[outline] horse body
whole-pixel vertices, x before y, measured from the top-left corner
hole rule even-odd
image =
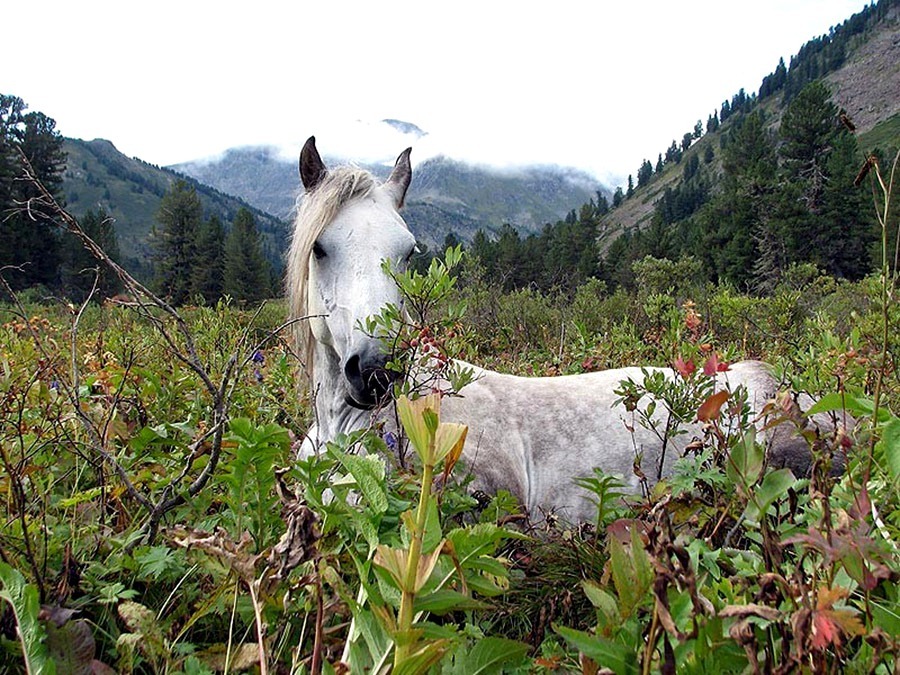
[[[473,486],[491,494],[502,488],[514,494],[533,518],[551,512],[571,521],[588,520],[597,513],[586,492],[574,484],[576,478],[590,475],[594,466],[619,477],[637,493],[642,484],[634,469],[637,459],[651,486],[656,480],[664,441],[636,421],[623,405],[615,405],[619,397],[614,393],[627,378],[641,384],[645,372],[663,371],[669,379],[675,376],[671,369],[629,367],[576,375],[552,377],[520,377],[476,369],[477,379],[461,390],[460,396],[447,398],[442,405],[442,418],[467,424],[469,430],[462,458],[466,468],[474,475]],[[774,393],[777,385],[763,363],[750,361],[734,364],[728,372],[717,375],[719,389],[745,387],[751,409],[759,410]],[[662,475],[669,475],[672,465],[690,441],[703,437],[700,425],[681,425],[685,433],[667,440]],[[653,417],[664,428],[664,412],[660,404]],[[647,401],[638,404],[645,410]]]
[[[408,150],[401,154],[388,181],[379,185],[365,172],[355,169],[326,171],[311,137],[301,153],[301,173],[307,192],[297,217],[288,266],[288,286],[293,317],[310,316],[309,322],[300,322],[298,340],[307,368],[315,404],[316,421],[300,452],[309,453],[341,434],[372,426],[396,432],[389,394],[395,377],[385,369],[386,357],[380,342],[359,329],[359,323],[389,303],[402,305],[399,289],[381,267],[386,258],[402,269],[416,244],[398,213],[411,177]],[[491,493],[504,488],[516,496],[532,517],[552,511],[571,521],[588,520],[595,514],[587,493],[572,483],[577,477],[590,475],[594,467],[623,478],[636,491],[641,483],[634,470],[636,456],[642,458],[642,471],[652,482],[656,479],[663,442],[651,431],[634,422],[623,406],[615,406],[616,390],[624,379],[642,382],[644,370],[660,369],[624,368],[572,376],[523,378],[473,367],[476,379],[442,404],[442,418],[470,426],[462,460],[474,477],[473,487]],[[716,385],[746,389],[749,407],[757,413],[776,391],[777,384],[764,363],[752,361],[733,364]],[[801,454],[808,460],[809,451],[804,442],[784,433],[766,431],[776,463],[802,466]],[[687,432],[669,441],[665,449],[664,476],[687,443],[703,434],[698,425],[688,425]],[[662,369],[672,379],[673,371]]]

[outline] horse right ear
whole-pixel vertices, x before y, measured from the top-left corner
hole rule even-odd
[[[310,191],[318,185],[327,174],[327,170],[316,148],[314,136],[310,136],[305,143],[301,151],[299,163],[299,167],[302,184],[307,192]]]

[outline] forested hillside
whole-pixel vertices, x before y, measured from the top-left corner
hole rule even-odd
[[[872,270],[878,255],[878,227],[871,208],[871,194],[854,181],[867,156],[874,155],[887,167],[900,143],[900,5],[894,0],[881,0],[802,47],[787,68],[783,62],[763,79],[758,96],[741,90],[659,153],[655,161],[645,159],[624,187],[617,188],[610,205],[600,196],[537,236],[525,236],[506,228],[496,236],[479,233],[471,249],[481,258],[489,278],[500,281],[507,288],[536,287],[546,289],[576,285],[586,277],[597,277],[610,287],[634,285],[633,264],[647,256],[675,261],[683,258],[698,280],[723,281],[762,293],[773,289],[793,264],[809,263],[834,276],[858,280]],[[600,249],[587,253],[582,243],[595,238]],[[559,241],[582,242],[567,249]]]
[[[612,195],[592,188],[578,176],[537,170],[506,174],[489,173],[441,157],[418,165],[404,217],[430,251],[461,240],[482,260],[488,278],[499,280],[505,288],[574,288],[587,278],[598,278],[610,288],[633,283],[633,264],[646,256],[688,260],[699,278],[732,283],[758,292],[772,289],[791,265],[808,262],[835,276],[858,279],[871,270],[875,256],[876,224],[863,205],[868,197],[852,181],[870,152],[885,161],[900,142],[900,11],[897,0],[882,0],[802,46],[787,66],[782,62],[762,80],[758,94],[740,91],[652,158],[644,159],[628,182]],[[112,216],[114,227],[106,227],[127,267],[144,279],[152,280],[160,243],[150,235],[160,225],[159,206],[180,176],[119,154],[110,142],[59,139],[46,115],[22,112],[30,122],[21,122],[22,143],[40,147],[48,159],[43,176],[76,216]],[[257,197],[286,213],[295,199],[296,167],[277,167],[270,151],[249,149],[227,153],[218,163],[192,166],[194,172],[226,173],[229,186],[257,194],[262,183],[270,191]],[[70,283],[80,262],[61,260],[62,253],[73,249],[33,229],[26,234],[13,218],[3,224],[10,232],[8,262],[29,261],[29,271],[19,273],[23,285]],[[287,225],[205,185],[185,178],[202,201],[201,221],[216,217],[227,235],[242,206],[254,215],[263,254],[276,274],[282,263]],[[588,200],[559,220],[549,214],[577,193]]]
[[[205,217],[217,216],[228,227],[242,207],[250,210],[256,219],[262,238],[264,254],[272,265],[280,270],[287,237],[287,223],[255,208],[235,197],[220,192],[193,179],[124,155],[117,150],[111,142],[104,140],[83,141],[76,139],[64,139],[63,149],[68,157],[62,179],[63,194],[68,207],[77,216],[89,210],[102,209],[115,220],[115,227],[125,266],[144,279],[152,274],[149,264],[153,249],[150,233],[158,223],[157,217],[162,198],[177,180],[189,182],[200,197]]]
[[[873,154],[886,164],[900,144],[900,10],[895,0],[881,0],[801,48],[788,67],[782,62],[762,82],[758,96],[740,91],[707,118],[705,128],[701,121],[653,162],[645,159],[626,189],[617,189],[612,210],[597,223],[602,253],[597,273],[612,283],[631,283],[631,264],[646,255],[675,259],[690,255],[698,261],[702,277],[727,281],[758,290],[770,289],[790,264],[809,262],[838,277],[859,278],[871,270],[877,252],[871,247],[877,236],[875,220],[862,207],[872,199],[853,182],[866,157]]]
[[[239,303],[254,302],[280,294],[280,272],[287,238],[285,224],[192,180],[121,155],[108,141],[67,141],[56,130],[54,120],[39,112],[28,112],[27,104],[16,96],[0,95],[0,264],[4,298],[24,290],[36,297],[60,296],[79,301],[89,296],[99,300],[116,295],[122,289],[118,278],[73,235],[61,207],[82,224],[80,229],[112,258],[177,306],[191,302],[214,304],[226,296]]]

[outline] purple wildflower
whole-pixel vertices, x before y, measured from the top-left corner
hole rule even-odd
[[[255,363],[260,364],[264,364],[264,355],[261,350],[256,350],[250,359]]]
[[[396,435],[392,432],[389,431],[384,434],[383,439],[388,447],[391,451],[396,452],[399,447],[399,443]]]

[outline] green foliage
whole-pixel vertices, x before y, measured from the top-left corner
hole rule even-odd
[[[156,259],[156,275],[155,286],[160,294],[169,298],[173,305],[185,304],[190,297],[191,287],[191,271],[196,252],[195,245],[196,234],[202,220],[202,205],[194,188],[184,181],[178,180],[161,200],[157,218],[161,228],[155,233]]]
[[[268,264],[263,256],[255,219],[249,210],[242,208],[237,214],[224,246],[225,255],[223,284],[224,292],[239,303],[254,303],[271,296],[270,271]]]
[[[54,289],[58,287],[60,267],[62,261],[58,229],[50,217],[31,200],[39,196],[34,186],[23,179],[26,168],[24,157],[30,165],[34,175],[55,195],[59,195],[66,157],[62,147],[62,137],[55,128],[55,121],[39,112],[26,112],[28,106],[19,97],[0,94],[0,214],[0,267],[4,268],[3,277],[14,291],[36,286]],[[32,207],[26,211],[24,205],[30,203]]]
[[[833,279],[809,264],[788,268],[770,295],[750,296],[696,279],[697,261],[644,260],[634,269],[642,291],[630,294],[595,277],[569,292],[505,291],[485,278],[476,261],[453,249],[420,272],[389,270],[404,291],[410,316],[390,307],[363,328],[392,340],[399,368],[431,369],[462,355],[516,373],[560,374],[638,363],[675,366],[674,382],[653,374],[620,385],[621,417],[652,430],[663,448],[695,419],[703,425],[668,479],[628,497],[616,480],[595,472],[578,481],[598,505],[595,520],[576,528],[551,522],[531,539],[504,527],[511,521],[529,527],[510,495],[469,496],[465,485],[435,479],[459,452],[459,426],[443,432],[437,404],[424,396],[401,417],[412,451],[389,453],[403,441],[380,429],[339,438],[320,455],[297,461],[294,452],[312,413],[294,388],[290,349],[267,334],[283,321],[284,305],[267,306],[254,317],[224,303],[183,312],[199,358],[215,380],[234,367],[220,457],[213,463],[215,399],[157,331],[170,319],[140,316],[123,307],[89,307],[77,318],[66,308],[7,308],[0,359],[0,452],[6,498],[0,535],[4,599],[30,643],[4,642],[0,667],[21,671],[26,652],[75,673],[87,654],[124,672],[214,672],[258,668],[328,673],[342,658],[361,668],[392,667],[397,672],[637,672],[734,672],[799,668],[891,671],[898,645],[896,541],[900,538],[898,387],[888,368],[897,354],[898,313],[891,273],[857,282]],[[798,429],[809,444],[813,469],[808,477],[769,467],[739,391],[723,393],[716,375],[728,360],[760,356],[775,363],[784,384],[820,400],[810,413],[857,421],[833,435],[811,436],[786,395],[765,408],[770,420]],[[180,494],[154,539],[144,528],[158,499]],[[842,477],[829,474],[834,455],[845,463]],[[210,482],[190,491],[206,471]]]
[[[593,199],[584,205],[577,216],[573,210],[568,218],[553,225],[546,225],[540,235],[531,234],[523,240],[514,228],[504,224],[495,239],[489,239],[482,231],[477,234],[469,251],[482,265],[486,279],[499,284],[506,290],[536,288],[543,290],[558,289],[571,292],[589,278],[597,276],[599,269],[599,258],[596,246],[599,219],[604,212],[603,204],[595,204]]]
[[[91,291],[96,280],[95,299],[109,298],[122,291],[121,282],[106,265],[101,264],[82,244],[74,235],[65,232],[62,236],[64,261],[61,270],[61,284],[70,299],[77,302],[83,301]],[[80,219],[79,223],[86,234],[103,249],[112,260],[120,261],[118,241],[112,220],[102,208],[97,211],[90,210]]]
[[[45,631],[38,619],[40,607],[38,590],[32,585],[27,583],[22,574],[4,562],[0,562],[0,581],[3,585],[0,589],[0,599],[6,602],[12,610],[15,629],[22,651],[22,658],[26,672],[30,675],[52,675],[56,672],[55,663],[49,658],[46,647],[43,643]]]
[[[192,297],[201,299],[204,304],[213,305],[224,295],[225,241],[224,230],[220,219],[213,215],[202,224],[198,230],[195,242],[196,257],[191,274],[191,291]]]
[[[63,143],[69,159],[62,186],[70,213],[81,218],[86,210],[100,207],[114,219],[122,259],[117,261],[142,282],[149,285],[153,278],[151,230],[159,228],[157,217],[161,200],[176,180],[185,180],[194,188],[202,203],[205,218],[217,217],[224,224],[232,222],[238,210],[246,205],[240,200],[178,173],[122,154],[108,140],[96,139],[88,141],[68,138]],[[288,232],[287,224],[259,210],[252,209],[263,241],[263,248],[269,263],[279,268]]]

